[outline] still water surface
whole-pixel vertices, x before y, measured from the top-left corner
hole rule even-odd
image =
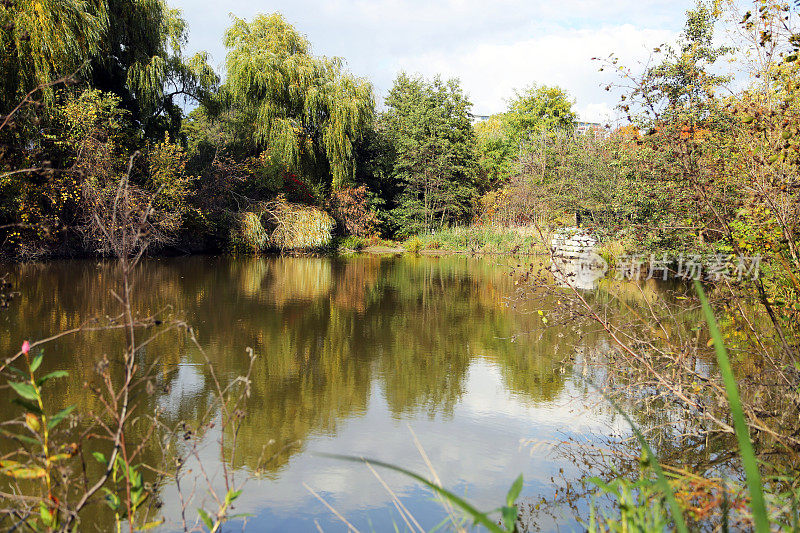
[[[366,466],[320,457],[319,452],[371,457],[424,473],[428,470],[413,439],[415,434],[443,483],[487,511],[500,505],[509,486],[520,473],[525,474],[524,501],[552,494],[551,475],[575,474],[574,466],[550,451],[550,444],[572,437],[609,433],[619,425],[600,409],[587,408],[587,389],[576,366],[582,351],[600,346],[602,338],[569,325],[544,325],[540,314],[515,296],[514,259],[433,258],[360,256],[348,258],[256,258],[200,257],[145,260],[136,278],[136,306],[141,317],[158,312],[182,318],[192,325],[219,375],[228,380],[247,371],[249,346],[258,355],[234,464],[239,480],[257,471],[260,479],[248,480],[235,512],[249,514],[247,531],[345,531],[345,527],[303,485],[308,485],[362,531],[406,530],[390,495]],[[90,260],[6,267],[21,298],[0,314],[0,352],[15,353],[22,340],[41,338],[89,320],[117,313],[109,291],[116,288],[116,269],[110,264]],[[214,386],[200,353],[174,334],[149,345],[142,358],[158,362],[156,391],[139,402],[140,413],[160,409],[168,421],[195,420],[210,401]],[[122,339],[112,332],[82,333],[53,343],[46,348],[47,367],[69,370],[71,376],[49,389],[54,401],[65,405],[76,403],[83,412],[99,408],[82,383],[95,379],[95,364],[105,355],[119,354]],[[425,529],[433,528],[447,516],[430,492],[405,478],[382,471],[381,476]],[[166,485],[159,494],[166,530],[178,529],[180,503],[174,486]],[[208,434],[199,453],[213,475],[220,463],[215,433]],[[544,530],[581,528],[570,515],[537,523]],[[0,420],[18,414],[0,390]],[[195,503],[187,511],[188,519],[195,520]],[[197,499],[206,497],[202,486],[197,487]]]

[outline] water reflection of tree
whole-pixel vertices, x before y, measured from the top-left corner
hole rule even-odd
[[[638,283],[603,280],[596,291],[586,294],[586,301],[601,312],[628,344],[645,356],[651,371],[642,372],[644,365],[622,356],[619,347],[604,334],[599,337],[604,341],[590,346],[581,363],[587,365],[584,372],[585,380],[604,390],[647,436],[648,441],[665,464],[680,465],[696,473],[713,474],[736,455],[735,436],[731,433],[720,432],[705,415],[712,414],[724,419],[720,411],[727,408],[724,403],[716,402],[706,385],[700,385],[715,374],[716,361],[707,344],[708,337],[698,325],[705,323],[701,309],[696,304],[687,304],[694,292],[688,284],[648,280]],[[639,466],[635,442],[627,440],[632,456],[620,456],[613,467],[635,471]],[[676,402],[662,381],[653,376],[656,371],[691,401]],[[745,358],[733,362],[738,371],[743,372],[748,362]],[[683,369],[688,369],[692,378],[681,383]],[[603,465],[601,461],[590,463],[597,473]],[[611,438],[609,445],[622,447]],[[748,390],[740,386],[743,398]],[[698,408],[692,405],[692,401],[698,401]]]
[[[485,261],[456,257],[439,259],[366,257],[337,259],[200,257],[196,258],[146,261],[138,273],[136,302],[141,316],[172,305],[168,313],[181,313],[192,326],[220,376],[238,376],[249,364],[244,348],[251,345],[259,357],[254,368],[252,390],[238,441],[237,463],[256,469],[260,459],[276,456],[265,468],[276,473],[300,447],[292,444],[319,433],[335,433],[341,422],[366,411],[374,381],[384,392],[390,411],[399,418],[417,413],[450,413],[463,393],[471,359],[484,356],[500,365],[510,387],[535,402],[553,398],[563,386],[563,376],[555,370],[560,355],[555,336],[540,340],[522,334],[513,344],[508,339],[533,328],[537,318],[509,312],[505,304],[515,288],[506,268]],[[8,354],[22,335],[30,336],[75,326],[88,317],[105,315],[106,296],[114,286],[113,266],[88,261],[16,268],[14,284],[24,294],[0,331],[0,350]],[[162,358],[153,394],[141,396],[139,406],[142,413],[166,405],[168,422],[199,420],[212,388],[198,354],[188,349],[175,334],[155,341],[143,355],[143,366],[149,354]],[[121,335],[85,333],[52,345],[53,365],[68,370],[73,379],[55,385],[54,396],[91,410],[94,401],[82,384],[94,380],[94,364],[105,354],[120,353]],[[195,364],[193,383],[186,384],[178,367]],[[8,417],[7,404],[0,400],[0,417]]]
[[[509,389],[518,393],[522,399],[535,403],[549,402],[554,400],[563,389],[565,376],[570,375],[571,365],[571,355],[575,349],[576,340],[572,334],[564,335],[565,328],[552,328],[544,327],[538,330],[532,330],[528,334],[535,342],[524,344],[516,350],[506,350],[501,361],[502,375]]]

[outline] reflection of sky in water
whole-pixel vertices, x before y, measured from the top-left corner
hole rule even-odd
[[[527,479],[523,498],[553,494],[550,478],[561,469],[574,473],[574,465],[550,452],[550,446],[524,445],[609,433],[610,418],[584,406],[585,387],[572,381],[582,350],[604,347],[599,335],[579,332],[576,324],[545,325],[537,310],[548,309],[548,301],[536,301],[530,310],[515,300],[516,284],[508,269],[519,262],[510,258],[474,259],[458,256],[438,258],[255,258],[195,257],[144,261],[139,270],[138,315],[146,316],[170,305],[191,324],[222,382],[246,373],[248,345],[257,355],[236,461],[252,469],[270,438],[278,442],[264,450],[265,458],[276,454],[265,479],[248,481],[234,512],[253,513],[250,531],[315,531],[315,519],[327,532],[345,529],[303,486],[304,482],[321,494],[363,531],[405,528],[386,491],[365,466],[316,456],[314,452],[368,456],[428,475],[408,427],[415,432],[445,485],[464,495],[481,509],[498,507],[519,472]],[[114,312],[112,300],[101,297],[117,287],[111,265],[77,261],[16,267],[13,282],[25,296],[14,311],[0,316],[0,353],[10,353],[22,336],[34,338]],[[159,358],[155,392],[141,399],[138,412],[145,416],[160,407],[170,425],[184,419],[191,427],[212,403],[213,381],[198,351],[165,336],[149,345],[142,359]],[[81,383],[96,380],[95,363],[103,356],[121,353],[122,334],[89,333],[62,339],[48,347],[47,370],[68,369],[71,379],[52,384],[52,396],[85,409],[94,403]],[[429,492],[403,477],[382,470],[380,474],[426,528],[435,527],[445,513]],[[196,521],[198,507],[214,508],[203,482],[193,484],[201,469],[191,459],[185,467],[193,472],[183,480],[184,495],[196,494],[185,510],[188,521]],[[219,466],[218,433],[208,433],[200,449],[201,460],[212,477]],[[175,530],[180,516],[180,503],[174,485],[161,489],[162,513]],[[0,389],[0,421],[17,414]],[[160,457],[160,444],[151,442],[145,451],[153,461]],[[108,517],[99,511],[85,522],[103,525]],[[559,523],[570,529],[576,525],[569,516]],[[248,476],[244,467],[236,473],[238,483]]]
[[[236,513],[252,513],[248,526],[255,531],[316,531],[315,521],[327,532],[347,529],[302,484],[308,484],[362,531],[393,529],[395,524],[402,530],[406,528],[388,493],[366,466],[318,456],[314,453],[330,453],[369,457],[399,465],[430,477],[408,428],[413,429],[445,486],[466,497],[480,509],[491,509],[499,505],[505,492],[520,472],[526,477],[523,498],[552,493],[550,478],[563,468],[566,474],[576,473],[573,466],[549,451],[547,446],[532,449],[524,440],[558,442],[567,437],[609,432],[610,426],[621,429],[606,416],[595,414],[582,408],[579,402],[582,395],[570,382],[554,401],[534,406],[522,402],[505,388],[499,368],[483,359],[474,359],[469,370],[464,393],[451,416],[417,414],[397,419],[392,417],[379,384],[375,381],[366,413],[341,422],[335,435],[310,436],[303,452],[294,456],[276,480],[249,481],[236,507]],[[432,498],[432,493],[401,475],[379,469],[379,474],[427,530],[436,526],[445,516],[442,506]],[[173,486],[162,491],[166,516],[177,516],[179,505]],[[545,531],[561,526],[569,530],[579,527],[569,515],[560,524],[546,523],[538,524]],[[216,436],[208,435],[202,454],[210,460],[216,455]]]
[[[172,377],[170,389],[168,393],[158,398],[159,407],[166,412],[174,412],[179,409],[182,397],[194,395],[201,391],[205,383],[205,379],[202,373],[202,369],[196,364],[184,363],[179,363],[176,368],[177,376]]]

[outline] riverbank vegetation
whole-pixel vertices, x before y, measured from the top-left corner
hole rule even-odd
[[[406,240],[414,236],[431,245],[451,243],[450,233],[506,234],[507,241],[489,248],[520,253],[529,229],[582,225],[600,237],[612,262],[627,252],[712,254],[736,252],[798,258],[794,243],[796,199],[795,97],[797,80],[791,28],[780,5],[769,3],[739,26],[734,47],[713,45],[715,20],[736,14],[733,5],[702,6],[691,13],[679,44],[657,48],[651,66],[641,71],[610,58],[597,63],[601,70],[616,70],[626,93],[619,109],[628,115],[628,125],[578,129],[572,100],[560,87],[534,84],[510,97],[507,111],[474,123],[470,101],[458,81],[400,73],[379,110],[370,83],[347,72],[341,60],[314,55],[310,42],[278,14],[260,15],[250,21],[234,18],[225,36],[227,77],[223,80],[210,67],[204,54],[185,57],[181,48],[188,31],[178,12],[155,0],[151,4],[102,3],[94,7],[68,4],[46,16],[75,24],[26,26],[31,16],[25,3],[2,8],[4,41],[11,52],[3,64],[0,247],[5,258],[29,259],[106,253],[92,228],[124,175],[144,205],[151,198],[149,218],[157,235],[150,252],[247,251],[324,248],[336,237]],[[749,84],[731,94],[725,91],[735,80],[723,70],[728,59],[746,68]],[[62,48],[35,46],[46,41],[65,43]],[[145,39],[132,42],[140,27]],[[276,238],[281,231],[297,238]],[[471,239],[455,239],[471,247]]]
[[[639,284],[603,285],[590,295],[531,267],[519,273],[520,299],[550,298],[539,312],[542,322],[586,321],[598,325],[612,346],[572,361],[640,426],[653,452],[639,462],[641,441],[613,443],[614,458],[565,443],[562,451],[588,467],[582,490],[571,484],[556,497],[569,505],[593,492],[588,479],[613,501],[595,505],[590,528],[608,529],[680,527],[675,504],[693,528],[766,528],[757,491],[763,491],[773,526],[797,531],[800,382],[800,252],[797,245],[800,208],[800,38],[795,7],[767,0],[742,11],[737,3],[717,2],[690,10],[679,42],[658,47],[647,67],[623,66],[614,56],[597,61],[600,70],[617,72],[626,124],[579,131],[569,95],[559,87],[535,84],[514,94],[506,111],[474,124],[470,100],[458,81],[399,73],[380,110],[370,83],[349,73],[342,60],[315,55],[309,41],[277,13],[233,20],[224,40],[228,52],[224,80],[209,66],[205,54],[183,55],[187,29],[179,13],[159,0],[69,1],[41,10],[38,3],[6,2],[0,8],[0,249],[4,258],[25,260],[83,255],[111,256],[120,260],[119,313],[94,329],[125,334],[119,362],[99,366],[93,435],[109,445],[83,473],[83,486],[57,483],[61,466],[81,453],[66,440],[56,446],[50,433],[71,416],[70,405],[54,412],[46,405],[43,386],[64,374],[38,375],[43,358],[27,343],[2,365],[21,408],[10,437],[22,446],[2,457],[0,473],[15,480],[14,508],[4,509],[4,518],[34,529],[69,529],[101,488],[117,524],[153,526],[143,504],[162,477],[143,478],[140,467],[173,463],[176,481],[199,436],[221,421],[220,454],[233,459],[241,420],[237,407],[250,399],[249,368],[227,385],[215,380],[214,404],[190,432],[176,420],[163,440],[149,438],[163,429],[157,418],[144,427],[128,420],[129,399],[158,381],[137,366],[144,342],[138,332],[164,325],[162,317],[136,318],[128,285],[143,254],[224,251],[247,253],[328,248],[337,241],[355,249],[390,238],[409,250],[464,250],[476,253],[543,253],[548,229],[578,225],[598,237],[605,261],[646,270],[657,262],[676,275],[688,256],[703,273],[722,333],[711,336],[703,325],[690,328],[676,316],[701,312],[700,300],[683,286],[669,298],[652,298]],[[210,530],[218,530],[240,492],[232,481],[216,499],[217,509],[199,515]],[[745,441],[752,441],[764,481],[755,485]],[[719,351],[726,344],[738,391],[735,399]],[[722,46],[713,31],[722,17],[734,20]],[[737,277],[742,258],[758,258],[759,269]],[[192,328],[176,319],[168,325],[193,340]],[[190,444],[166,452],[160,445],[183,438]],[[645,503],[651,514],[632,513],[632,505]],[[141,452],[159,457],[151,463],[136,459]],[[1,279],[4,305],[13,293]]]
[[[340,59],[315,56],[309,41],[278,14],[260,15],[250,21],[234,18],[225,36],[227,76],[223,81],[211,68],[204,53],[188,57],[181,51],[188,31],[178,12],[155,0],[147,4],[102,3],[97,6],[64,4],[64,12],[48,12],[49,20],[74,20],[74,24],[25,26],[34,15],[27,3],[2,7],[3,37],[9,52],[3,66],[0,193],[0,248],[5,258],[25,260],[107,253],[91,228],[106,214],[119,182],[125,178],[144,206],[151,197],[152,254],[215,251],[257,252],[287,249],[286,242],[270,237],[279,231],[310,237],[289,240],[290,247],[305,250],[325,248],[334,236],[400,240],[462,225],[513,227],[538,222],[557,224],[575,216],[569,199],[543,201],[539,186],[560,191],[571,188],[576,165],[601,165],[587,151],[607,150],[605,135],[575,136],[575,117],[569,97],[561,88],[535,85],[515,94],[507,112],[473,125],[471,104],[459,82],[400,73],[379,111],[370,83],[347,72]],[[47,48],[30,43],[52,42],[86,44]],[[138,31],[147,37],[134,43]],[[516,243],[501,248],[512,252]]]

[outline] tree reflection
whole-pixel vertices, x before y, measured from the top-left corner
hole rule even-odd
[[[252,258],[204,257],[143,261],[135,283],[137,310],[141,316],[159,313],[182,316],[194,329],[217,374],[226,380],[244,373],[250,363],[244,348],[252,347],[258,356],[252,375],[252,392],[244,408],[245,418],[238,435],[235,464],[276,476],[312,435],[335,434],[340,424],[367,411],[369,403],[381,396],[393,417],[450,415],[462,397],[471,363],[479,358],[499,367],[508,388],[532,403],[552,401],[563,388],[566,374],[561,363],[577,341],[567,329],[542,329],[538,315],[508,308],[515,288],[509,265],[461,257],[427,258],[365,257],[343,258]],[[116,289],[115,265],[109,263],[67,262],[13,267],[11,280],[23,295],[1,317],[0,352],[14,352],[22,338],[37,338],[81,324],[92,316],[105,323],[112,312],[111,291]],[[147,414],[161,408],[168,424],[199,421],[212,396],[212,383],[201,355],[176,333],[157,338],[142,354],[142,366],[157,360],[158,371],[148,394],[140,390],[138,413]],[[69,371],[71,379],[55,384],[49,393],[64,405],[75,403],[85,412],[96,408],[95,399],[83,385],[96,379],[94,367],[103,356],[121,352],[124,340],[117,332],[84,332],[49,345],[48,365]],[[0,419],[6,420],[14,414],[0,390]],[[160,449],[147,452],[154,462]]]

